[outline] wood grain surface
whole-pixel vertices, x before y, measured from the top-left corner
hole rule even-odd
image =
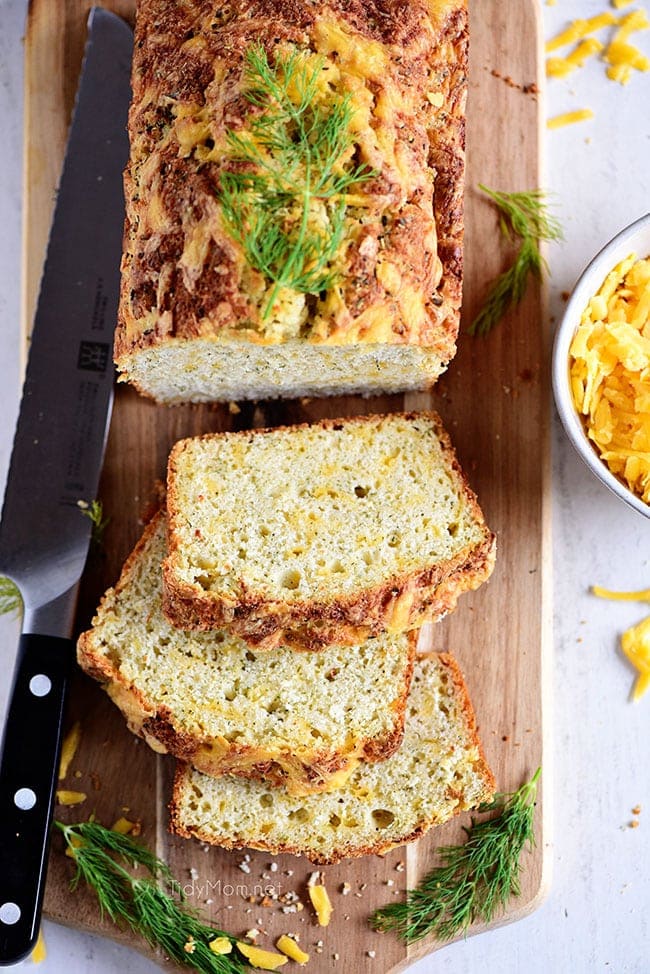
[[[103,553],[91,555],[82,584],[77,629],[86,627],[103,589],[115,581],[123,561],[141,532],[143,515],[154,496],[154,481],[163,478],[169,449],[177,438],[198,433],[368,412],[433,407],[441,412],[489,523],[498,536],[497,567],[491,581],[478,592],[462,598],[455,614],[423,633],[423,647],[455,652],[468,681],[488,759],[502,791],[514,789],[541,764],[545,765],[536,818],[536,847],[524,856],[521,894],[497,922],[509,922],[535,909],[548,881],[548,791],[551,775],[545,695],[550,650],[548,374],[548,350],[543,291],[533,285],[522,304],[484,340],[461,334],[458,354],[433,394],[246,404],[236,416],[223,407],[159,407],[121,387],[117,393],[100,493],[109,521]],[[68,722],[81,721],[82,739],[66,785],[88,794],[83,806],[57,810],[60,817],[73,821],[93,813],[107,825],[123,814],[142,822],[142,838],[167,860],[194,905],[212,921],[238,935],[259,924],[268,932],[267,946],[282,932],[295,932],[312,956],[308,970],[361,974],[404,970],[418,957],[442,947],[430,939],[408,950],[392,936],[372,933],[366,920],[374,908],[397,898],[434,863],[436,846],[462,840],[466,815],[391,855],[325,867],[325,881],[334,904],[334,917],[327,930],[317,927],[306,893],[306,880],[313,868],[304,860],[281,855],[272,874],[269,856],[251,853],[250,872],[240,870],[243,853],[228,853],[169,836],[166,827],[173,759],[156,755],[129,733],[119,712],[96,685],[78,673],[71,694]],[[522,87],[541,83],[540,24],[536,0],[471,0],[471,61],[468,112],[464,329],[480,305],[489,281],[513,256],[500,237],[494,211],[477,189],[478,182],[510,191],[540,186],[540,97]],[[58,175],[83,51],[88,0],[32,0],[26,34],[24,297],[26,331],[32,319]],[[68,889],[73,866],[54,837],[44,911],[51,919],[109,936],[143,951],[142,942],[101,919],[90,891]],[[278,905],[260,906],[260,895],[268,882],[282,894],[295,889],[304,905],[302,912],[283,913]],[[134,5],[127,0],[112,0],[104,5],[131,19]],[[339,893],[344,880],[352,886],[349,896]]]

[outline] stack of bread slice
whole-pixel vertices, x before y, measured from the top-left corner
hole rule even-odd
[[[495,543],[438,418],[433,412],[360,417],[285,428],[208,435],[179,442],[169,460],[166,510],[156,514],[124,567],[117,585],[105,594],[91,629],[80,637],[77,654],[82,667],[103,684],[134,730],[154,748],[179,758],[171,810],[171,828],[178,833],[230,848],[243,847],[302,854],[319,863],[388,850],[490,797],[495,785],[478,740],[474,716],[460,671],[451,656],[415,652],[419,627],[453,609],[460,593],[477,587],[492,571]]]

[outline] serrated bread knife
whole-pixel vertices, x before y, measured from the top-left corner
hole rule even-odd
[[[0,964],[16,963],[30,951],[38,937],[67,680],[73,657],[72,628],[78,585],[89,547],[91,524],[78,505],[96,498],[112,402],[112,346],[119,291],[119,271],[124,215],[122,172],[128,156],[127,122],[132,35],[129,25],[107,11],[95,9],[90,13],[86,48],[42,278],[0,526],[0,573],[16,582],[24,602],[24,616],[4,732],[0,765]]]

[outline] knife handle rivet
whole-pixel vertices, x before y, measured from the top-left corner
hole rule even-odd
[[[37,697],[42,697],[47,695],[50,691],[52,687],[51,679],[44,674],[37,674],[30,679],[29,688],[32,694]]]
[[[25,811],[33,808],[36,803],[36,793],[31,789],[26,787],[17,790],[14,796],[14,804],[21,810]]]
[[[18,922],[21,916],[21,911],[19,906],[12,902],[5,902],[0,908],[0,922],[8,926],[13,925]]]

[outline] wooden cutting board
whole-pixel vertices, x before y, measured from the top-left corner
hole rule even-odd
[[[546,817],[551,773],[544,705],[550,627],[549,440],[548,338],[542,289],[532,285],[523,303],[484,340],[461,334],[458,354],[434,394],[243,405],[236,416],[223,407],[159,408],[122,387],[117,394],[100,493],[109,521],[103,554],[91,556],[83,582],[77,628],[86,627],[102,590],[115,581],[123,561],[139,535],[156,478],[163,478],[169,447],[179,437],[209,431],[310,420],[326,416],[433,406],[441,412],[491,527],[498,535],[498,563],[492,580],[478,592],[462,598],[455,614],[425,634],[428,646],[455,652],[465,673],[478,716],[487,755],[501,790],[513,790],[543,762],[545,773],[537,809],[535,850],[525,853],[521,893],[498,922],[508,922],[531,912],[541,900],[548,878]],[[395,972],[442,945],[430,940],[408,950],[392,936],[372,933],[366,920],[374,908],[397,898],[434,863],[436,846],[461,841],[468,815],[389,855],[324,868],[325,878],[334,906],[334,920],[326,930],[317,927],[305,893],[310,864],[288,856],[277,857],[278,870],[270,873],[271,856],[252,853],[249,873],[239,869],[244,854],[214,850],[168,836],[166,823],[173,759],[156,755],[127,731],[121,715],[95,684],[79,674],[72,689],[68,721],[80,720],[83,736],[67,785],[88,794],[83,806],[57,810],[67,820],[85,819],[92,811],[107,825],[123,814],[142,822],[142,838],[168,861],[192,902],[217,924],[238,935],[261,923],[269,946],[281,932],[296,932],[312,956],[309,971]],[[468,106],[465,290],[465,327],[481,304],[488,282],[512,257],[500,236],[496,214],[477,189],[478,182],[510,191],[540,186],[541,108],[537,94],[523,88],[541,83],[540,23],[536,0],[472,0],[470,94]],[[26,101],[24,304],[26,324],[32,320],[54,195],[84,44],[88,0],[32,0],[26,34]],[[54,837],[44,910],[51,919],[109,936],[142,950],[142,942],[101,919],[90,891],[68,889],[73,866]],[[268,882],[283,894],[295,889],[306,908],[294,914],[259,905],[260,893]],[[104,5],[130,19],[134,7],[128,0],[114,0]],[[344,880],[352,885],[349,896],[339,893]]]

